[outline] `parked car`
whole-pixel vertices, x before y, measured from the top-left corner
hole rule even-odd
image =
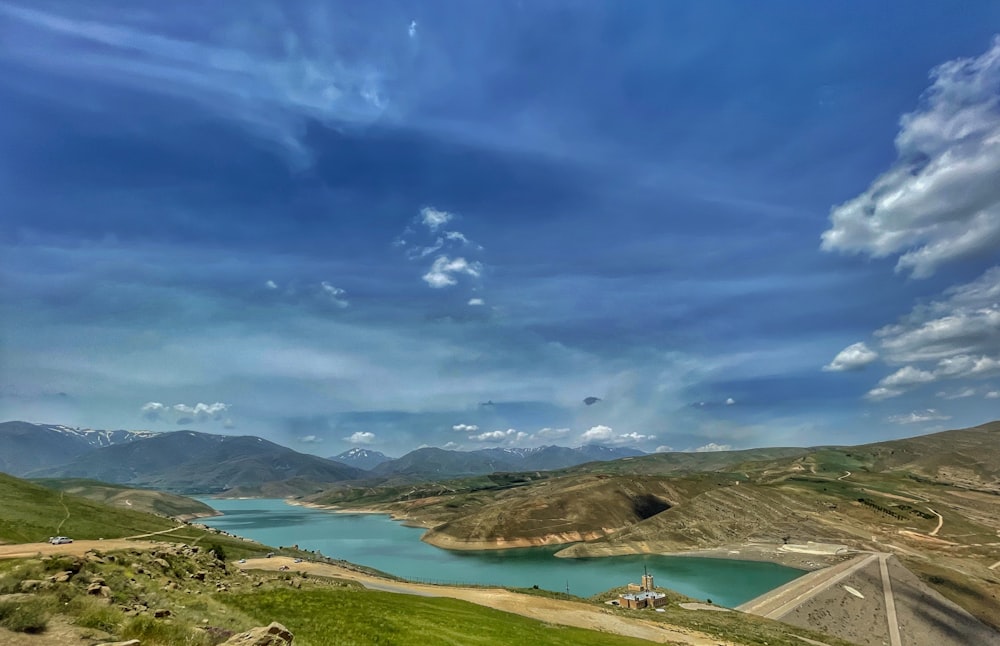
[[[63,544],[68,544],[74,542],[71,538],[64,536],[57,536],[53,537],[50,537],[48,541],[49,543],[54,545]]]

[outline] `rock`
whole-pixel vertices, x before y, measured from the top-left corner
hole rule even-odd
[[[95,576],[90,579],[91,584],[96,584],[103,585],[107,584],[104,578],[99,576]]]
[[[23,592],[30,592],[38,590],[42,588],[45,582],[39,580],[35,580],[27,579],[20,582],[19,589]]]
[[[192,578],[199,581],[204,581],[208,573],[204,571],[197,571],[191,575],[191,579]]]
[[[103,580],[92,583],[87,587],[86,592],[89,595],[105,597],[111,597],[111,591],[109,587],[103,584]]]
[[[168,581],[163,587],[162,589],[165,591],[170,591],[174,590],[178,587],[177,586],[176,582],[172,581]]]
[[[171,616],[172,612],[168,609],[164,609],[156,609],[153,614],[154,618],[165,618]]]
[[[75,573],[73,571],[67,570],[48,577],[48,581],[56,583],[64,583],[69,581]]]
[[[166,570],[171,568],[169,562],[162,558],[157,558],[153,560],[154,565],[155,564]]]
[[[258,627],[246,632],[237,634],[225,641],[222,646],[290,646],[293,642],[293,634],[282,625],[275,621],[266,627]]]
[[[137,639],[134,639],[126,641],[110,642],[106,642],[96,645],[99,646],[140,646],[141,642]]]

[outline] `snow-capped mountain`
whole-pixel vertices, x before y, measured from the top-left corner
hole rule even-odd
[[[153,437],[157,433],[150,431],[104,430],[90,429],[60,425],[51,425],[41,424],[37,426],[78,439],[93,447],[98,448],[120,444]]]
[[[379,465],[392,459],[381,452],[357,447],[355,447],[328,459],[344,464],[358,468],[369,470]]]
[[[18,421],[0,423],[0,470],[15,475],[24,475],[33,470],[62,464],[93,450],[148,439],[156,434],[146,431],[98,430],[48,424],[36,424]]]

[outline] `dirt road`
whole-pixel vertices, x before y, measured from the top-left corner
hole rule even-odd
[[[367,588],[390,592],[425,596],[454,598],[541,621],[634,637],[658,643],[681,643],[693,646],[714,646],[731,643],[679,627],[617,615],[614,611],[585,603],[559,600],[514,593],[503,589],[469,588],[415,584],[385,580],[333,565],[309,562],[295,563],[291,558],[276,557],[268,559],[252,559],[238,566],[243,569],[279,570],[284,565],[292,571],[306,572],[311,575],[334,577],[359,582]]]
[[[0,544],[0,559],[19,558],[28,558],[37,556],[62,555],[81,556],[91,550],[107,551],[127,549],[152,549],[162,544],[156,542],[136,540],[170,533],[187,527],[183,524],[176,527],[160,531],[116,539],[92,540],[81,540],[66,544],[52,545],[47,542],[10,544]]]

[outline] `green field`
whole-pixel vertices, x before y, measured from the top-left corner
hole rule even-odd
[[[277,620],[293,632],[297,646],[320,646],[335,643],[341,646],[382,645],[403,646],[520,646],[526,644],[541,646],[638,646],[648,641],[580,629],[549,624],[452,599],[422,597],[367,590],[278,590],[226,596],[225,602],[265,624]]]

